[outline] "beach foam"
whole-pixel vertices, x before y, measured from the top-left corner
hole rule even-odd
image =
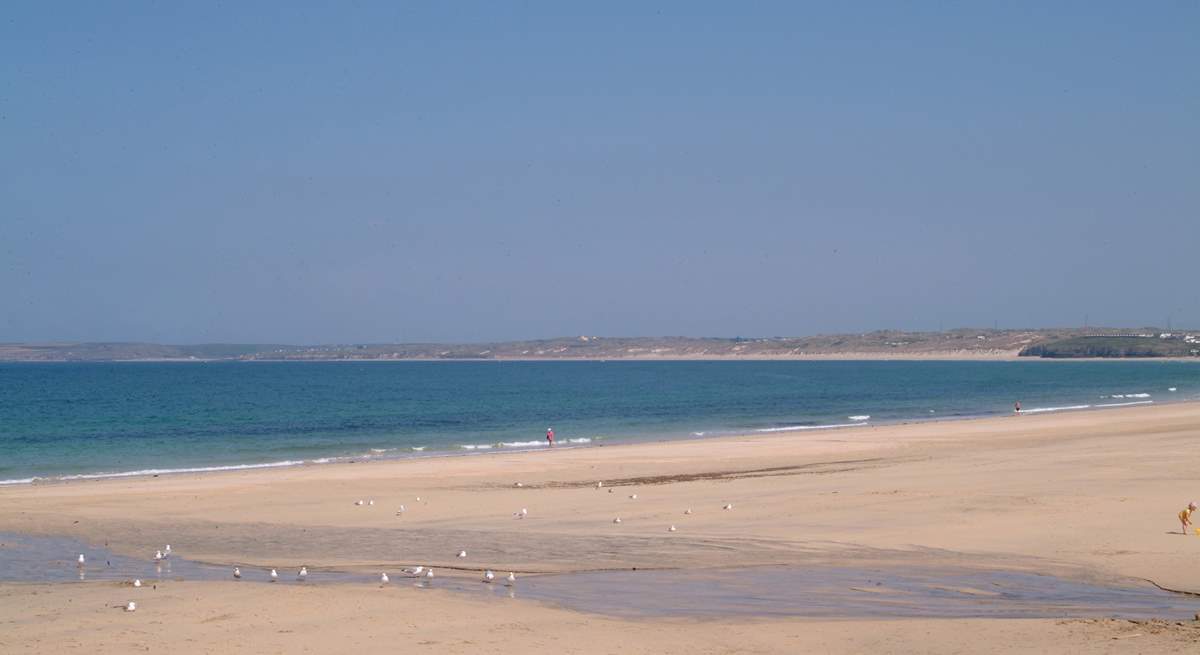
[[[1055,407],[1035,408],[1024,409],[1020,412],[1023,414],[1040,413],[1065,411],[1078,410],[1091,408],[1093,406],[1087,404],[1083,405],[1079,405]]]
[[[781,427],[757,429],[755,432],[760,433],[770,433],[811,430],[830,429],[853,427],[858,427],[862,425],[861,423],[847,423],[845,424],[809,425],[805,426],[785,426]]]
[[[1154,404],[1154,400],[1143,400],[1141,401],[1134,401],[1115,403],[1097,404],[1093,407],[1099,408],[1112,407],[1118,407],[1136,405]]]
[[[850,421],[866,421],[870,419],[870,415],[852,415],[847,417]]]

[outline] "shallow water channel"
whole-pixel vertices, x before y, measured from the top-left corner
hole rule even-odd
[[[486,585],[461,572],[437,577],[428,585],[389,571],[394,586],[443,588],[474,596],[529,599],[557,604],[574,610],[626,617],[681,616],[752,616],[837,618],[892,617],[960,618],[975,617],[1020,618],[1094,618],[1098,617],[1184,619],[1200,610],[1200,598],[1163,591],[1144,583],[1126,585],[1093,583],[1019,571],[882,567],[771,567],[718,570],[630,570],[522,576],[511,589],[498,582]],[[129,558],[70,538],[0,534],[0,582],[128,581],[140,577],[145,585],[168,580],[232,580],[230,567],[193,562],[176,554],[161,562]],[[310,569],[307,581],[298,583],[295,570],[279,570],[280,584],[379,584],[377,574]],[[243,584],[267,583],[269,570],[243,566]],[[80,568],[75,559],[82,552],[88,562]]]

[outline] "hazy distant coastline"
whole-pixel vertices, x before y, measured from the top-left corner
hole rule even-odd
[[[123,361],[269,361],[524,360],[872,360],[890,359],[1008,360],[1020,357],[1061,358],[1118,358],[1197,357],[1200,353],[1200,331],[1166,332],[1156,328],[1074,328],[1009,330],[964,328],[939,332],[874,331],[869,333],[757,338],[621,337],[578,336],[538,340],[459,344],[428,343],[295,345],[275,344],[219,344],[173,345],[146,343],[86,342],[18,343],[0,344],[0,361],[18,362]]]

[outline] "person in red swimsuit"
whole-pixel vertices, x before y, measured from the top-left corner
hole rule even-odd
[[[547,428],[546,438],[550,447],[554,447],[554,432],[552,428]]]

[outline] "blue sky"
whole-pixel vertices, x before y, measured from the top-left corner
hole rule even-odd
[[[316,3],[10,3],[0,26],[0,340],[146,340],[166,342],[468,341],[569,335],[797,335],[821,332],[983,326],[1129,325],[1200,325],[1200,290],[1195,263],[1200,233],[1200,3],[1180,2],[882,3]]]

